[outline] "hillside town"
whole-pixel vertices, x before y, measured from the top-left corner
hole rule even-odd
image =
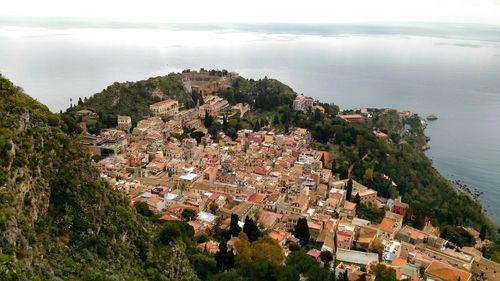
[[[379,263],[394,269],[398,280],[428,280],[467,281],[479,276],[483,280],[500,280],[500,265],[483,257],[481,250],[489,241],[481,239],[478,231],[469,227],[463,229],[476,239],[476,246],[459,248],[440,237],[440,229],[426,220],[422,222],[423,228],[418,229],[404,223],[413,215],[410,207],[399,198],[382,198],[375,190],[356,181],[342,178],[329,168],[335,156],[329,151],[311,149],[312,135],[304,128],[294,128],[285,134],[264,126],[259,131],[239,130],[235,140],[221,132],[213,139],[202,121],[208,115],[221,123],[224,116],[243,115],[251,109],[247,104],[230,105],[228,101],[214,94],[226,83],[197,72],[188,72],[185,76],[189,81],[193,90],[202,94],[204,103],[186,110],[177,100],[168,99],[149,105],[151,116],[133,124],[130,116],[117,115],[117,127],[101,130],[99,135],[86,134],[84,141],[96,158],[101,174],[113,187],[127,195],[133,204],[144,203],[163,220],[185,221],[194,229],[195,235],[208,237],[197,249],[217,253],[220,244],[210,237],[217,231],[230,229],[232,217],[237,217],[239,226],[243,228],[246,221],[253,220],[260,230],[278,243],[287,256],[292,245],[303,242],[297,234],[298,222],[305,219],[312,247],[306,253],[313,259],[322,264],[321,253],[326,251],[332,253],[333,259],[327,266],[336,269],[337,274],[347,273],[349,280],[357,280],[364,273],[370,281],[369,267]],[[359,218],[356,213],[360,205],[382,210],[386,213],[380,223]],[[315,106],[312,98],[299,95],[293,103],[294,110],[305,112]],[[348,122],[363,122],[364,114],[350,114],[338,116]],[[204,134],[197,139],[190,135],[179,138],[187,128]],[[238,255],[234,246],[240,238],[232,236],[226,245]],[[380,137],[388,137],[383,132],[373,132]]]

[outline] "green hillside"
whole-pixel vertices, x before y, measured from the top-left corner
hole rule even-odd
[[[192,229],[185,224],[173,224],[156,222],[139,214],[129,206],[129,199],[119,192],[111,190],[99,177],[98,171],[93,167],[88,153],[79,144],[79,129],[71,118],[50,113],[47,108],[26,95],[9,81],[0,76],[0,280],[197,280],[184,252],[192,246]]]
[[[94,95],[87,99],[80,99],[73,108],[68,109],[68,113],[74,113],[79,110],[84,109],[89,109],[95,112],[99,115],[99,119],[95,124],[90,122],[88,124],[91,131],[97,131],[101,128],[107,128],[116,126],[116,119],[117,115],[130,115],[134,124],[145,116],[149,116],[149,105],[162,99],[171,98],[180,101],[185,107],[189,108],[195,106],[192,96],[185,91],[182,81],[182,74],[172,73],[165,76],[153,77],[145,80],[134,82],[115,83],[109,86],[101,92]]]

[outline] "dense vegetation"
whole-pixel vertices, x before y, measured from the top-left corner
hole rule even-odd
[[[50,113],[48,109],[26,95],[9,81],[0,76],[0,195],[0,280],[167,280],[174,279],[197,280],[185,254],[192,246],[193,230],[185,224],[157,222],[153,219],[142,216],[129,207],[129,201],[125,195],[111,189],[99,179],[98,172],[91,164],[90,157],[79,143],[79,129],[74,120]]]

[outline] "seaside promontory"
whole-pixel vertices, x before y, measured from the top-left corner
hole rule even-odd
[[[54,114],[5,78],[0,79],[0,280],[303,280],[386,280],[430,278],[436,280],[493,280],[498,277],[500,257],[497,228],[475,200],[454,188],[433,166],[421,149],[426,145],[425,120],[410,111],[368,108],[356,110],[342,110],[333,103],[315,100],[274,79],[245,79],[235,72],[202,69],[198,71],[187,70],[137,82],[116,83],[91,97],[82,97],[65,112]]]

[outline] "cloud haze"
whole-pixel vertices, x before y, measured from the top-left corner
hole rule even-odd
[[[192,23],[215,22],[226,23],[230,22],[249,23],[283,22],[294,23],[344,23],[367,22],[432,22],[489,24],[500,25],[500,0],[357,0],[341,1],[337,0],[325,1],[316,0],[302,1],[280,1],[262,0],[242,1],[216,0],[212,1],[194,0],[186,1],[138,0],[88,0],[84,1],[50,0],[43,1],[33,0],[17,0],[2,4],[0,16],[58,16],[88,18],[95,18],[126,21],[141,21],[183,23]]]

